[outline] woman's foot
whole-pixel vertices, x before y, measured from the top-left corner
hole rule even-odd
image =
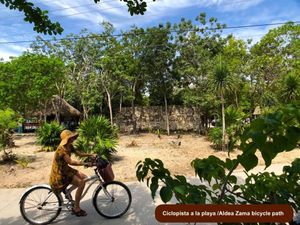
[[[87,215],[86,211],[83,210],[79,208],[80,209],[77,209],[73,208],[72,211],[72,213],[78,217],[84,216],[88,216]]]

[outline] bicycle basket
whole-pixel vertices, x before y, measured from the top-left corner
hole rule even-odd
[[[102,158],[98,158],[96,161],[96,165],[98,170],[105,183],[110,182],[114,180],[114,174],[113,172],[111,163],[110,163],[106,160]]]
[[[113,172],[111,163],[109,163],[104,169],[100,169],[99,172],[101,176],[106,183],[109,182],[113,181],[114,179],[114,174]]]

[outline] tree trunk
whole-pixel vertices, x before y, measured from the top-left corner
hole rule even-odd
[[[221,89],[221,96],[222,112],[222,150],[225,151],[226,149],[226,141],[225,139],[226,135],[225,120],[225,113],[224,102],[223,89]]]
[[[167,136],[168,135],[170,135],[169,125],[169,121],[168,108],[167,98],[166,93],[164,93],[164,97],[165,107],[166,121]]]
[[[105,89],[107,96],[109,110],[110,116],[111,125],[113,125],[113,121],[112,108],[111,100],[111,96],[107,89]]]
[[[84,102],[82,100],[83,114],[84,119],[87,119],[88,118],[88,114],[87,109]]]
[[[52,101],[52,105],[55,112],[55,118],[58,123],[60,123],[60,117],[59,112],[60,114],[59,110],[55,104],[53,100]]]
[[[45,124],[47,121],[47,101],[46,101],[44,106],[43,117]]]
[[[122,111],[122,94],[120,97],[119,110],[120,114]]]
[[[137,124],[135,114],[135,107],[134,102],[135,94],[136,82],[135,80],[133,87],[132,86],[132,91],[134,95],[134,97],[131,101],[132,113],[132,119],[133,129],[133,133],[136,134],[137,128]]]

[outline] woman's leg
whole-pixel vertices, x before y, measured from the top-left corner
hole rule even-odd
[[[80,205],[81,196],[85,186],[85,182],[83,178],[82,180],[77,174],[73,176],[72,184],[78,187],[76,191],[75,198],[75,200],[74,211],[77,212],[81,210]]]
[[[81,179],[86,179],[87,177],[85,174],[79,171],[77,171],[76,176],[77,176]]]

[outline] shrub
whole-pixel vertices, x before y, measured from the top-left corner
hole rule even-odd
[[[212,143],[213,143],[213,147],[216,149],[221,150],[222,148],[222,129],[220,127],[217,127],[210,129],[208,135],[209,138]]]
[[[41,127],[37,129],[38,143],[42,145],[42,150],[47,151],[54,151],[59,144],[60,142],[60,133],[65,129],[63,126],[56,122],[52,122],[50,123],[44,123]]]
[[[225,117],[226,127],[234,126],[239,125],[240,125],[245,115],[241,110],[236,108],[232,106],[230,106],[226,108],[225,113]]]
[[[4,110],[0,110],[0,148],[1,152],[2,150],[4,151],[4,155],[2,157],[3,161],[12,161],[15,159],[15,155],[13,154],[11,150],[10,151],[6,151],[7,146],[8,147],[12,147],[14,146],[13,137],[13,132],[16,127],[18,126],[17,119],[15,112],[11,109],[6,109]]]
[[[117,138],[118,131],[116,127],[110,124],[109,120],[102,116],[94,116],[89,118],[81,123],[78,129],[79,137],[76,142],[75,145],[76,148],[85,152],[92,153],[96,153],[101,155],[107,159],[111,159],[111,155],[116,152]]]

